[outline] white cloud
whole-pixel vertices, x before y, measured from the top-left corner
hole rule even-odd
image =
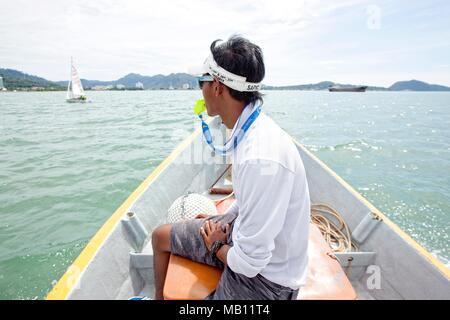
[[[146,1],[142,0],[116,1],[101,0],[59,1],[55,0],[27,1],[22,0],[12,1],[0,0],[3,15],[0,21],[0,67],[11,67],[54,80],[67,78],[70,55],[75,57],[81,76],[85,78],[111,80],[132,72],[150,75],[160,73],[185,72],[189,66],[203,61],[209,51],[209,43],[218,38],[225,39],[232,34],[239,33],[260,45],[263,50],[266,62],[267,74],[265,82],[271,84],[292,84],[327,79],[330,72],[345,75],[345,68],[350,68],[349,73],[357,73],[354,63],[360,64],[361,73],[366,72],[375,64],[386,63],[390,44],[380,48],[371,47],[365,51],[360,47],[366,37],[377,37],[366,29],[366,8],[373,1],[359,0],[332,1],[320,0],[277,0],[244,1],[240,0],[219,1],[201,0],[194,1],[168,0]],[[385,5],[382,12],[395,12],[390,5]],[[389,26],[383,21],[381,32]]]

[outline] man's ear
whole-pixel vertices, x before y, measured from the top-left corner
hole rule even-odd
[[[224,89],[224,85],[221,82],[216,79],[214,81],[214,95],[217,97],[222,94]]]

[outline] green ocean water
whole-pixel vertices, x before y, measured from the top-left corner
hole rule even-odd
[[[100,227],[130,194],[173,149],[200,124],[191,111],[192,104],[201,96],[200,91],[128,91],[122,92],[89,92],[91,104],[66,104],[64,92],[22,93],[0,93],[0,299],[42,299]],[[264,111],[289,133],[308,148],[429,251],[449,266],[450,254],[450,93],[388,92],[342,93],[289,91],[266,91]]]

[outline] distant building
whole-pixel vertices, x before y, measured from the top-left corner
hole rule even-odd
[[[186,90],[190,88],[189,84],[188,83],[184,83],[182,86],[183,89]]]
[[[140,89],[144,89],[144,87],[143,83],[139,82],[138,81],[135,85],[136,88]]]
[[[119,84],[117,84],[116,87],[117,89],[121,90],[125,89],[125,85]]]
[[[113,87],[111,86],[105,86],[95,85],[97,86],[93,86],[92,89],[93,90],[99,91],[111,89]]]
[[[4,87],[3,79],[0,75],[0,89],[1,91]]]

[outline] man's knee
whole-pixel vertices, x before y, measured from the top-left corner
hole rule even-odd
[[[153,231],[152,236],[152,245],[154,250],[156,249],[162,251],[170,251],[170,239],[171,225],[169,224],[166,224],[159,226]]]

